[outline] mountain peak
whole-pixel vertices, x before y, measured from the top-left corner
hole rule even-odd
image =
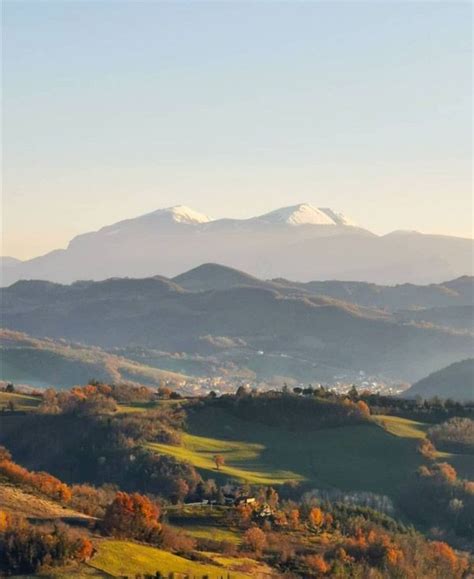
[[[337,213],[330,209],[317,208],[307,203],[304,203],[293,206],[285,207],[272,211],[257,218],[258,220],[273,223],[280,223],[294,226],[305,225],[352,225],[352,222],[341,214]]]
[[[152,215],[157,216],[163,215],[164,216],[169,216],[174,221],[178,223],[206,223],[210,221],[209,217],[190,208],[183,205],[178,205],[168,208],[160,209],[152,213]]]

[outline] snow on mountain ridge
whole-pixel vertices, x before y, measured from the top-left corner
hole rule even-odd
[[[319,210],[326,214],[329,217],[338,225],[351,226],[357,226],[357,224],[343,213],[334,211],[333,209],[325,207],[325,208],[320,207]]]
[[[294,226],[303,225],[336,225],[336,221],[325,212],[307,203],[281,208],[255,218],[260,221],[265,221],[271,223],[281,223]]]
[[[170,215],[174,222],[183,223],[206,223],[212,221],[208,216],[198,212],[186,206],[182,205],[179,205],[171,207],[157,210],[148,215],[158,216],[159,215]]]
[[[307,203],[304,203],[287,207],[283,207],[258,216],[245,219],[230,219],[236,222],[256,221],[271,224],[284,224],[292,226],[307,225],[330,225],[357,226],[354,222],[341,213],[339,213],[329,208],[317,208]],[[212,223],[215,221],[222,221],[222,219],[213,219],[188,207],[181,205],[160,209],[148,214],[141,216],[145,219],[160,217],[171,217],[173,222],[186,224],[199,224]]]

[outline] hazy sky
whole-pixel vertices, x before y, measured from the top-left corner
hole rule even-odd
[[[183,203],[212,216],[246,217],[281,206],[307,202],[344,211],[363,226],[380,233],[402,228],[472,237],[471,143],[471,2],[314,2],[88,1],[3,1],[3,254],[26,258],[66,245],[73,235],[162,207]]]

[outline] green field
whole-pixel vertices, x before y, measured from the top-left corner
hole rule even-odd
[[[373,416],[375,421],[387,431],[396,436],[406,438],[422,439],[426,437],[426,432],[430,425],[412,420],[395,416],[385,415]]]
[[[229,525],[225,515],[229,512],[226,507],[218,506],[207,507],[184,505],[168,507],[167,512],[168,521],[172,526],[180,529],[192,536],[198,539],[210,539],[216,541],[225,541],[236,545],[241,543],[242,531]]]
[[[159,549],[126,541],[112,540],[101,541],[97,546],[97,552],[89,563],[89,565],[114,577],[121,577],[125,576],[134,577],[139,574],[148,574],[153,575],[159,570],[164,576],[171,573],[184,574],[197,578],[206,576],[210,579],[216,579],[222,577],[229,577],[233,579],[246,578],[251,576],[237,570],[240,565],[249,561],[245,559],[230,559],[217,556],[216,562],[226,566],[198,563]]]
[[[205,524],[197,524],[182,522],[184,523],[175,526],[197,539],[207,539],[222,542],[228,542],[237,545],[241,543],[241,532],[227,528],[215,526],[211,523],[207,525]]]
[[[155,409],[161,406],[178,406],[183,404],[183,400],[162,399],[160,400],[153,400],[146,402],[142,402],[120,403],[118,406],[118,413],[123,414],[138,413],[147,411]]]
[[[404,438],[421,439],[426,437],[427,430],[430,428],[430,424],[415,421],[399,417],[386,415],[374,416],[375,421],[389,432],[395,436]],[[474,480],[474,456],[467,454],[458,454],[438,451],[437,455],[439,460],[446,461],[453,465],[461,477]]]
[[[31,396],[25,394],[0,392],[0,413],[4,408],[8,410],[8,404],[13,401],[15,410],[20,411],[32,411],[41,403],[41,399],[37,397]]]
[[[338,488],[344,490],[364,490],[393,495],[410,474],[421,464],[421,459],[416,450],[416,441],[411,437],[396,436],[375,424],[330,428],[308,432],[291,432],[241,420],[217,408],[206,408],[190,416],[188,423],[188,432],[183,438],[182,446],[170,446],[162,444],[149,444],[150,448],[191,463],[206,477],[222,480],[233,478],[253,484],[280,484],[290,480],[309,480],[318,488]],[[217,452],[225,457],[226,465],[217,471],[212,458]]]

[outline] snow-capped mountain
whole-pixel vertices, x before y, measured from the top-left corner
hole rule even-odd
[[[289,207],[281,208],[255,218],[255,220],[268,223],[293,225],[291,226],[306,225],[347,225],[344,223],[339,223],[334,217],[338,214],[330,209],[325,209],[316,208],[309,204],[305,203]]]
[[[214,219],[182,205],[162,209],[137,217],[106,226],[97,231],[83,234],[72,239],[67,248],[55,250],[44,256],[18,263],[7,262],[3,264],[3,285],[8,285],[19,279],[43,279],[68,283],[80,279],[104,279],[110,277],[146,277],[158,274],[172,276],[206,262],[222,263],[262,278],[284,277],[300,281],[331,279],[369,281],[387,284],[408,282],[419,283],[438,282],[472,273],[473,240],[406,232],[378,236],[358,226],[346,216],[330,208],[320,208],[303,203],[246,219],[219,218]]]
[[[142,217],[146,218],[167,219],[177,223],[189,224],[206,223],[212,220],[209,217],[190,208],[182,205],[179,205],[168,208],[158,210],[144,216]]]

